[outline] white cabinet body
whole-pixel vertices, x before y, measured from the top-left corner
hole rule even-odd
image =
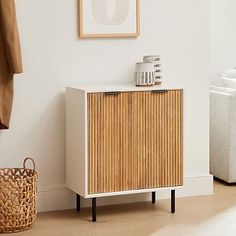
[[[149,192],[153,192],[160,189],[175,189],[183,186],[183,150],[182,146],[183,132],[183,90],[178,88],[158,87],[152,87],[142,88],[131,85],[118,86],[100,86],[94,87],[90,86],[66,87],[66,183],[68,187],[76,193],[85,198],[91,198]]]

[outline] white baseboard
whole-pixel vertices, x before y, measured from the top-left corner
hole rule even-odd
[[[71,209],[75,208],[75,194],[68,189],[65,186],[43,190],[39,190],[38,195],[38,211],[41,212],[61,210],[67,209]],[[204,195],[208,195],[213,194],[213,176],[211,175],[204,176],[188,177],[185,180],[184,188],[177,190],[176,195],[178,197],[184,197]],[[126,203],[137,202],[150,201],[150,194],[140,194],[128,195],[112,197],[101,198],[97,199],[97,205],[102,205],[121,204]],[[158,193],[158,199],[166,199],[170,197],[170,192],[165,190],[160,190]],[[91,201],[89,200],[82,199],[81,203],[82,207],[88,207],[91,205]]]

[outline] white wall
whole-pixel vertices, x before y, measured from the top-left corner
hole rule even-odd
[[[64,105],[64,88],[67,84],[86,83],[132,83],[133,67],[134,63],[146,54],[160,54],[163,58],[163,76],[166,83],[182,85],[185,89],[184,120],[184,144],[185,166],[185,188],[178,192],[179,196],[207,194],[212,193],[212,178],[209,174],[208,141],[208,95],[209,25],[209,8],[207,0],[141,0],[141,36],[137,39],[114,39],[82,40],[78,39],[77,0],[22,0],[16,1],[17,7],[19,27],[21,38],[25,73],[15,78],[15,99],[11,125],[11,129],[0,133],[0,147],[1,151],[0,166],[20,166],[24,157],[29,155],[35,158],[40,178],[39,185],[39,210],[51,210],[73,207],[73,196],[65,187],[65,144]],[[113,198],[108,201],[115,203],[144,200],[146,195]],[[160,197],[166,197],[165,192]]]
[[[217,82],[217,75],[222,72],[228,69],[236,67],[236,16],[235,12],[236,6],[236,0],[211,0],[210,5],[211,3],[210,26],[210,34],[211,38],[210,43],[210,52],[211,82]]]

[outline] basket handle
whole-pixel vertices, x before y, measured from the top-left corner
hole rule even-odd
[[[29,157],[25,158],[25,159],[23,163],[23,168],[26,169],[26,165],[25,167],[27,161],[29,161],[30,160],[33,164],[33,169],[35,172],[35,163],[33,159]]]

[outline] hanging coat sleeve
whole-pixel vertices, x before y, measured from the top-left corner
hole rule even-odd
[[[14,0],[0,0],[0,19],[2,27],[3,34],[4,46],[6,52],[7,60],[9,64],[9,68],[11,73],[15,74],[23,72],[21,54],[20,41],[18,32],[16,15],[15,4]]]

